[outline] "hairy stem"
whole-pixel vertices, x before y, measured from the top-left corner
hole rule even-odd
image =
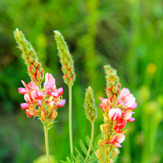
[[[94,122],[91,122],[91,139],[89,148],[84,162],[86,163],[87,160],[90,153],[93,141],[94,135]]]
[[[49,151],[48,138],[48,129],[46,125],[44,125],[45,141],[46,155],[47,159],[47,163],[50,163],[49,158]]]
[[[69,136],[70,148],[70,152],[72,156],[73,154],[73,145],[72,130],[72,88],[73,87],[69,86]]]

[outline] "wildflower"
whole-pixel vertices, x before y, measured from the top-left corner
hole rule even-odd
[[[106,144],[112,143],[114,146],[118,147],[122,147],[120,144],[125,140],[125,136],[124,133],[120,132],[122,133],[116,133],[113,138],[105,143]]]
[[[110,119],[114,121],[115,121],[121,118],[122,114],[121,110],[118,108],[112,108],[111,110],[110,108],[109,115]]]
[[[25,88],[21,87],[17,89],[20,94],[24,94],[24,98],[26,102],[27,103],[21,103],[21,108],[24,110],[28,117],[38,116],[41,117],[42,123],[50,121],[51,122],[55,119],[57,115],[57,111],[56,111],[58,107],[63,107],[65,103],[65,99],[61,99],[61,95],[63,94],[63,88],[56,88],[55,81],[54,77],[50,73],[46,73],[45,78],[45,82],[44,87],[45,88],[41,89],[32,81],[27,84],[23,81],[22,82]]]

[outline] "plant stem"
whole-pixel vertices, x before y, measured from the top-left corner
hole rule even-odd
[[[73,154],[73,145],[72,132],[72,88],[73,87],[69,86],[69,136],[70,148],[70,152],[72,156]]]
[[[47,163],[51,163],[49,161],[49,151],[48,138],[48,129],[46,125],[44,125],[44,129],[45,137],[45,145],[46,151]]]
[[[89,148],[84,162],[86,163],[88,157],[91,150],[92,145],[94,136],[94,122],[91,122],[91,139]]]

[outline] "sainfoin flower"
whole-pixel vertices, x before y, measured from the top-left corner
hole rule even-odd
[[[108,141],[104,144],[107,144],[112,143],[114,146],[118,147],[122,147],[120,144],[125,140],[125,136],[124,133],[116,133],[111,140]]]
[[[102,100],[100,105],[99,105],[104,113],[108,116],[104,116],[105,118],[108,117],[109,120],[105,121],[105,123],[112,121],[114,122],[114,124],[113,128],[115,132],[115,133],[111,138],[110,136],[110,140],[107,140],[106,144],[112,144],[118,147],[121,147],[120,143],[121,143],[124,141],[125,137],[122,130],[124,129],[127,123],[127,121],[131,122],[131,123],[135,121],[135,118],[132,117],[133,113],[134,114],[133,110],[136,109],[137,105],[135,97],[130,93],[129,89],[125,88],[123,88],[117,100],[117,102],[114,106],[112,103],[112,100],[108,99],[104,99],[100,97],[101,101]]]
[[[57,113],[56,111],[58,107],[63,107],[65,103],[65,99],[62,99],[63,89],[64,88],[57,88],[55,84],[55,80],[51,73],[46,73],[45,77],[45,81],[44,88],[42,89],[35,85],[33,81],[32,81],[27,84],[23,81],[22,82],[24,86],[17,89],[20,94],[24,94],[25,103],[21,103],[21,108],[24,110],[28,117],[38,116],[41,118],[42,122],[51,121],[55,119],[57,115]]]

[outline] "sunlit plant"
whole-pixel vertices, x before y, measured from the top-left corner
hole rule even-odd
[[[125,134],[126,130],[124,130],[128,120],[130,122],[134,122],[135,120],[132,116],[134,108],[135,110],[137,106],[135,97],[130,92],[128,88],[122,88],[118,78],[116,70],[109,65],[104,66],[105,71],[106,85],[106,98],[100,97],[101,101],[100,105],[99,105],[103,112],[103,116],[104,124],[100,125],[101,133],[97,144],[93,145],[94,133],[94,125],[97,118],[97,108],[95,102],[93,89],[89,86],[86,90],[84,104],[84,106],[86,117],[91,123],[91,138],[87,137],[88,150],[82,141],[80,143],[81,149],[85,155],[83,156],[80,151],[76,147],[77,156],[74,155],[73,148],[72,116],[72,87],[75,80],[74,63],[69,51],[68,47],[62,35],[59,31],[54,31],[56,43],[57,43],[58,53],[62,67],[63,75],[64,82],[68,85],[69,95],[69,133],[70,155],[64,163],[69,163],[73,162],[78,163],[85,162],[83,163],[91,162],[108,163],[115,162],[117,157],[119,153],[119,148],[123,146],[121,144],[125,139]],[[46,149],[47,163],[50,163],[49,156],[48,131],[53,124],[55,119],[58,115],[57,110],[58,107],[64,107],[65,101],[62,96],[63,92],[63,88],[57,88],[56,86],[54,77],[49,73],[45,73],[45,81],[43,86],[44,70],[38,60],[37,54],[30,43],[26,39],[24,35],[20,30],[16,29],[14,35],[18,45],[18,47],[22,52],[22,57],[27,65],[28,69],[28,73],[32,81],[27,84],[22,80],[23,87],[18,88],[18,92],[21,94],[24,94],[25,103],[21,103],[21,108],[24,110],[28,117],[38,117],[43,124],[44,128],[45,136],[45,147]]]

